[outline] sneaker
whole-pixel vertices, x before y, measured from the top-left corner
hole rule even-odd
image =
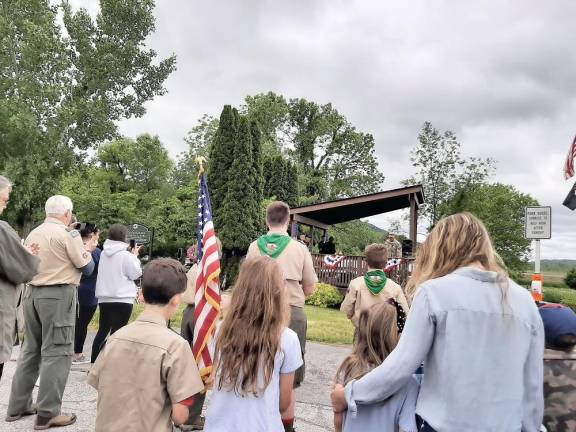
[[[79,365],[86,364],[90,363],[90,360],[86,358],[83,354],[74,354],[72,361],[72,364],[75,365]]]

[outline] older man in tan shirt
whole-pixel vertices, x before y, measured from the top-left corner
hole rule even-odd
[[[30,233],[26,240],[27,245],[37,245],[40,263],[37,275],[32,279],[23,296],[23,307],[25,322],[25,338],[15,374],[13,379],[6,421],[10,422],[18,420],[24,416],[36,414],[36,410],[32,405],[32,393],[36,380],[40,374],[40,385],[37,398],[37,416],[35,430],[43,430],[53,427],[70,425],[76,421],[76,415],[60,413],[62,398],[71,366],[72,359],[77,293],[77,288],[82,274],[91,274],[94,266],[90,252],[97,246],[94,242],[84,245],[79,232],[68,228],[72,215],[72,202],[68,197],[56,195],[48,199],[45,207],[47,216],[44,222]]]

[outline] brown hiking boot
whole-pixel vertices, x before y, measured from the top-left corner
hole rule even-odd
[[[63,413],[51,418],[43,417],[38,415],[36,421],[34,428],[34,430],[46,430],[50,428],[58,427],[62,427],[71,425],[75,423],[77,418],[75,414],[70,414]]]

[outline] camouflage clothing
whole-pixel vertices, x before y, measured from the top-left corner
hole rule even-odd
[[[544,356],[544,393],[545,403],[544,420],[543,422],[549,432],[576,432],[576,346],[572,351],[568,353],[561,351],[546,349]]]
[[[402,256],[402,248],[401,244],[397,240],[393,240],[387,239],[384,243],[387,253],[387,258],[390,259],[401,258]]]

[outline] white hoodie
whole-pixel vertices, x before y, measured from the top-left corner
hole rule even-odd
[[[96,285],[96,295],[99,303],[108,303],[115,302],[132,304],[137,295],[137,288],[134,281],[139,278],[142,274],[141,264],[137,257],[127,250],[129,245],[123,242],[110,240],[108,239],[104,243],[99,265],[99,270]]]

